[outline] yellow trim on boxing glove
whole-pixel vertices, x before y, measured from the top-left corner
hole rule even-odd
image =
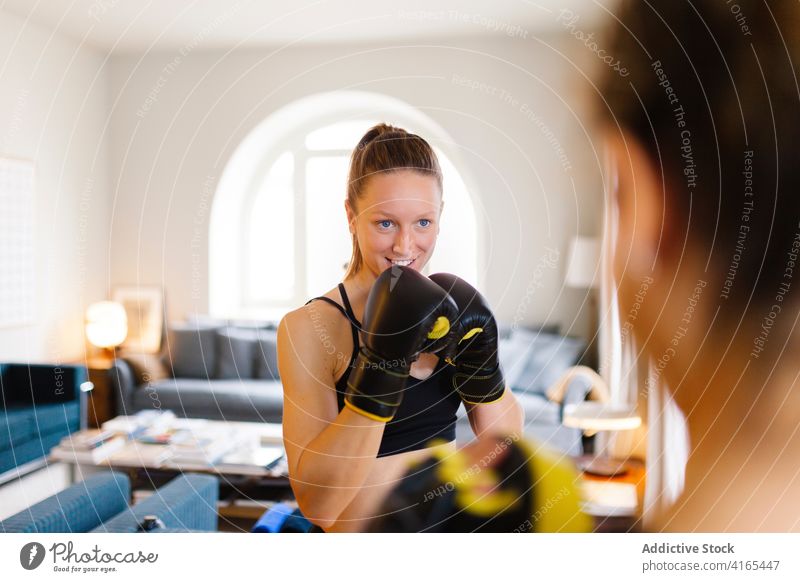
[[[461,396],[462,402],[472,405],[478,405],[493,404],[501,401],[505,396],[507,390],[505,386],[504,386],[503,390],[499,398],[488,402],[474,402],[466,400],[463,395],[459,391],[459,396]]]
[[[473,328],[468,331],[459,341],[459,343],[468,339],[479,333],[483,332],[483,328],[477,327],[479,328]]]
[[[345,398],[344,403],[346,407],[361,415],[370,419],[375,420],[381,422],[387,422],[393,419],[394,415],[387,417],[381,417],[360,409]]]
[[[427,335],[428,339],[436,340],[440,339],[448,334],[450,330],[450,323],[448,319],[444,316],[439,316],[436,320],[431,331]]]

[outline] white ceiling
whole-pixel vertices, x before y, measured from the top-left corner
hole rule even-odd
[[[564,28],[557,20],[561,8],[581,15],[578,27],[585,30],[602,18],[607,0],[394,0],[22,0],[0,0],[0,9],[107,52],[146,52],[154,50],[175,50],[184,47],[209,49],[267,45],[411,41],[442,42],[457,38],[529,38],[534,34]]]

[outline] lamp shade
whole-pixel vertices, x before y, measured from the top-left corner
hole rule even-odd
[[[108,348],[120,345],[125,339],[127,335],[127,317],[124,307],[120,304],[109,300],[90,304],[86,312],[86,333],[88,341],[95,346],[103,348]]]
[[[566,286],[577,288],[590,288],[598,286],[598,276],[600,256],[599,249],[599,242],[597,238],[575,236],[570,243],[565,281]]]
[[[607,431],[635,429],[641,425],[641,418],[631,406],[594,402],[582,402],[577,404],[569,405],[564,408],[563,424],[568,427],[591,431]]]

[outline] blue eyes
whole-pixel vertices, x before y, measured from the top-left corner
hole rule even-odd
[[[393,220],[382,220],[375,222],[380,228],[387,229],[393,225]],[[421,219],[417,222],[424,228],[426,228],[431,224],[431,220],[427,219]]]

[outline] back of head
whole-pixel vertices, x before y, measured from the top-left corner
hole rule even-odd
[[[621,129],[641,143],[664,183],[664,241],[659,258],[677,266],[688,252],[708,266],[709,288],[719,288],[723,320],[733,321],[749,306],[771,303],[787,271],[787,254],[800,233],[800,200],[796,193],[800,184],[800,161],[796,147],[800,140],[800,125],[795,120],[800,98],[796,63],[800,53],[800,5],[794,0],[739,0],[735,3],[685,0],[654,1],[628,0],[618,12],[609,51],[626,69],[624,76],[608,69],[600,87],[607,126],[613,131]]]

